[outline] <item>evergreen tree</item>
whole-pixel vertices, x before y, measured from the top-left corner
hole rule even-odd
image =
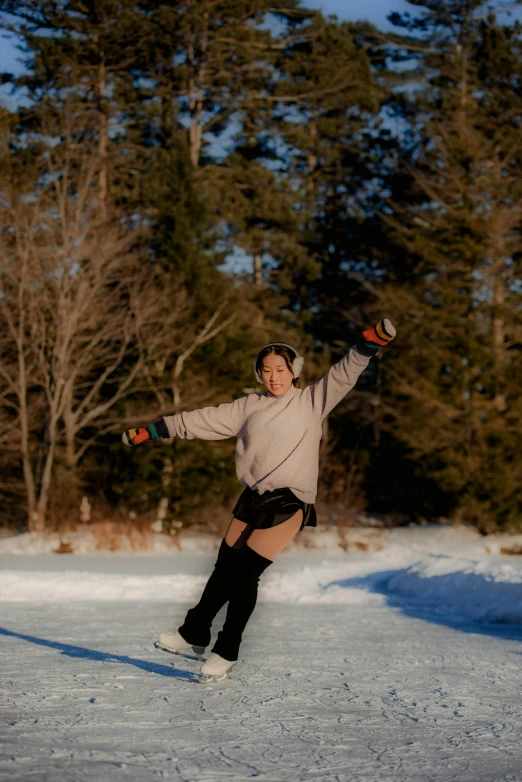
[[[520,241],[522,225],[519,134],[522,117],[520,78],[522,65],[520,27],[500,28],[491,14],[486,20],[478,14],[482,3],[453,2],[441,4],[415,3],[425,11],[421,18],[401,20],[403,24],[423,32],[428,45],[419,57],[428,84],[415,95],[417,115],[415,131],[419,142],[407,158],[405,154],[403,183],[409,179],[409,190],[391,202],[384,219],[392,229],[387,294],[394,308],[405,313],[402,363],[385,366],[387,421],[418,462],[417,473],[435,480],[440,493],[432,495],[432,512],[447,511],[488,531],[521,523],[522,497],[519,490],[522,466],[516,441],[521,412],[518,389],[521,378]]]
[[[130,122],[140,145],[147,148],[149,154],[158,158],[146,167],[152,177],[143,177],[145,192],[151,196],[151,209],[156,213],[158,230],[154,240],[154,254],[159,260],[163,256],[180,270],[180,263],[191,277],[211,273],[211,267],[221,264],[224,257],[217,251],[215,227],[222,217],[217,208],[229,183],[220,164],[236,143],[235,136],[241,124],[245,100],[251,96],[255,98],[263,88],[270,62],[270,52],[273,38],[266,14],[301,17],[307,14],[298,10],[298,0],[287,3],[261,3],[250,0],[236,0],[235,2],[141,3],[142,8],[155,34],[142,65],[139,82],[131,85],[139,101],[126,101],[136,106]],[[190,263],[183,259],[183,250],[172,237],[173,232],[189,239],[190,231],[177,230],[186,216],[186,224],[198,229],[199,253],[192,245]],[[176,169],[181,172],[184,185],[180,193],[167,174]]]
[[[283,171],[295,190],[294,208],[298,223],[293,239],[298,250],[279,263],[277,279],[291,317],[306,332],[315,356],[316,371],[310,379],[326,370],[348,350],[365,320],[362,310],[371,295],[361,282],[373,274],[372,259],[361,252],[375,186],[375,147],[379,134],[377,113],[386,96],[386,89],[373,76],[370,57],[354,26],[316,16],[300,30],[301,35],[279,56],[278,65],[279,77],[273,82],[274,122],[285,150]],[[364,379],[323,426],[320,496],[345,502],[354,507],[362,501],[361,478],[367,466],[369,431]]]
[[[302,32],[302,38],[281,54],[278,67],[281,73],[274,86],[273,97],[275,103],[274,118],[287,149],[285,172],[298,191],[296,209],[299,215],[299,242],[306,251],[302,268],[285,265],[280,276],[280,284],[288,297],[290,307],[299,312],[310,330],[314,323],[314,338],[328,342],[339,337],[337,318],[347,309],[347,267],[352,261],[350,246],[351,231],[362,215],[361,196],[369,170],[363,161],[371,116],[379,107],[380,90],[373,80],[367,55],[355,40],[349,25],[315,17]]]
[[[47,0],[23,0],[19,2],[0,0],[0,9],[4,27],[16,36],[23,52],[26,72],[12,81],[17,88],[24,91],[29,106],[21,115],[21,122],[28,131],[39,133],[39,109],[46,111],[46,121],[48,125],[50,107],[63,118],[56,121],[56,135],[65,127],[64,120],[68,111],[75,122],[80,112],[82,119],[82,128],[77,139],[78,144],[88,144],[99,153],[97,179],[100,220],[110,216],[111,187],[114,165],[114,146],[112,141],[118,121],[117,80],[136,63],[147,32],[142,19],[134,4],[128,1],[100,0],[84,3],[73,0],[58,4]]]

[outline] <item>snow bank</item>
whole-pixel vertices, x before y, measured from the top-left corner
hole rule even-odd
[[[118,549],[113,551],[103,547],[103,539],[98,538],[91,527],[86,526],[74,532],[67,533],[61,536],[56,533],[24,533],[7,536],[0,538],[0,554],[29,555],[40,555],[56,552],[62,542],[71,545],[73,554],[102,554],[113,555],[124,554],[149,555],[175,553],[180,550],[191,551],[210,551],[217,550],[219,543],[216,537],[208,534],[190,535],[181,535],[176,539],[160,533],[148,533],[146,539],[140,538],[138,534],[133,547],[132,533],[128,536],[118,535]]]
[[[411,603],[450,617],[468,618],[481,621],[496,621],[522,624],[522,572],[509,564],[497,564],[485,561],[475,561],[452,556],[439,555],[428,557],[391,577],[387,582],[386,588],[389,593],[405,598]]]
[[[202,551],[206,552],[217,551],[220,541],[220,537],[200,532],[183,531],[175,539],[160,533],[147,532],[146,536],[133,535],[131,528],[127,536],[121,532],[126,528],[119,524],[117,537],[110,532],[110,523],[98,525],[98,536],[94,526],[81,527],[60,537],[57,533],[25,533],[0,536],[0,555],[41,555],[55,552],[62,543],[70,544],[73,554],[92,554],[114,556],[121,554],[149,555]],[[485,548],[488,540],[469,527],[434,524],[393,529],[343,528],[321,523],[318,528],[307,528],[293,540],[284,553],[341,553],[370,554],[396,546],[414,551],[447,551],[449,547],[454,551],[460,547],[473,545],[483,553],[489,553]],[[114,551],[109,550],[107,542],[117,542],[118,548]],[[497,553],[498,545],[496,539],[491,544],[491,553]],[[511,539],[502,538],[503,543]]]
[[[522,534],[505,536],[501,535],[491,535],[486,538],[484,545],[486,553],[493,555],[522,555]]]
[[[0,573],[0,601],[13,602],[38,602],[42,603],[88,601],[151,601],[190,602],[198,599],[208,576],[179,573],[171,575],[136,575],[70,571],[54,572],[13,570]],[[382,602],[382,595],[372,594],[368,586],[347,588],[345,582],[368,572],[368,565],[325,562],[317,565],[293,568],[285,572],[268,573],[260,587],[259,600],[289,603],[358,603],[370,601]]]
[[[519,563],[513,565],[446,555],[429,555],[414,563],[396,550],[393,555],[389,552],[381,552],[375,555],[321,560],[303,556],[296,557],[297,562],[269,570],[261,583],[259,600],[290,604],[306,604],[383,605],[391,597],[401,605],[414,607],[416,612],[429,611],[448,617],[484,621],[497,621],[522,624],[522,568]],[[208,575],[181,572],[165,575],[154,575],[154,559],[150,559],[152,573],[138,574],[109,572],[13,570],[0,573],[0,602],[70,603],[82,601],[163,601],[188,603],[198,600]],[[57,558],[57,565],[66,566],[67,560]],[[184,557],[180,556],[177,565],[181,568]]]
[[[391,598],[404,606],[414,607],[416,613],[428,611],[451,617],[483,621],[498,621],[522,624],[522,557],[501,555],[507,547],[516,549],[522,536],[481,536],[469,528],[436,525],[391,530],[343,530],[341,551],[339,534],[332,528],[308,531],[298,537],[299,545],[288,549],[261,581],[260,600],[284,603],[346,604],[382,604]],[[161,601],[189,603],[197,600],[208,575],[206,564],[197,563],[202,552],[215,550],[219,541],[209,536],[184,535],[182,550],[128,557],[99,552],[82,557],[46,555],[40,558],[26,555],[41,552],[42,538],[15,536],[0,541],[0,601],[42,603],[92,601]],[[308,539],[315,541],[315,547],[308,547]]]
[[[59,602],[94,601],[190,601],[198,598],[206,579],[202,576],[179,574],[171,576],[136,576],[121,574],[114,574],[68,571],[58,572],[13,571],[0,574],[0,601],[17,602],[36,602],[40,603]]]
[[[109,555],[128,554],[147,555],[202,551],[206,552],[217,551],[221,538],[205,533],[182,532],[176,539],[160,533],[148,533],[141,549],[139,540],[133,542],[130,536],[119,535],[117,551],[111,551],[103,547],[103,541],[94,534],[93,528],[85,527],[60,537],[57,533],[42,534],[36,533],[23,533],[0,538],[0,554],[31,555],[38,555],[56,552],[61,543],[69,544],[73,554],[105,553]],[[353,529],[339,530],[335,527],[325,525],[318,529],[306,529],[288,546],[288,551],[355,552],[368,552],[379,551],[387,545],[389,534],[384,530]]]

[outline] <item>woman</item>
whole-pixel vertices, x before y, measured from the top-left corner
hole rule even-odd
[[[216,440],[237,436],[236,469],[238,480],[246,487],[233,510],[233,517],[220,547],[216,563],[198,604],[188,612],[179,631],[161,633],[156,646],[166,651],[180,653],[191,650],[200,656],[210,642],[212,622],[219,610],[228,602],[226,620],[209,657],[201,666],[202,681],[224,679],[237,661],[242,634],[256,603],[259,578],[293,537],[305,526],[317,526],[314,504],[317,491],[319,445],[322,431],[322,421],[352,388],[372,357],[395,336],[395,329],[386,318],[363,333],[353,348],[317,382],[303,389],[296,388],[304,360],[292,346],[279,342],[270,343],[261,350],[254,365],[256,378],[268,389],[262,395],[252,394],[221,405],[165,417],[147,427],[125,431],[122,440],[128,445],[174,437]]]

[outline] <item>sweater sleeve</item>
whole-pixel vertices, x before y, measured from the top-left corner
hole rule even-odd
[[[362,355],[354,346],[348,353],[337,364],[333,365],[326,375],[306,389],[310,393],[312,406],[315,412],[320,415],[322,421],[354,386],[363,370],[367,367],[370,359]]]
[[[245,408],[248,397],[242,397],[230,403],[223,403],[216,407],[207,407],[192,411],[164,417],[164,421],[171,437],[175,436],[184,439],[222,440],[237,435],[245,419]]]

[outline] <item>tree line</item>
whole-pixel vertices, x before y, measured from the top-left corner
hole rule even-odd
[[[390,15],[395,31],[385,33],[367,23],[348,23],[305,8],[299,0],[191,0],[153,3],[122,0],[0,0],[2,27],[18,37],[24,73],[2,75],[4,93],[13,96],[0,110],[0,278],[1,518],[39,531],[75,517],[83,494],[102,512],[151,514],[161,501],[168,521],[192,522],[205,508],[231,503],[238,493],[231,441],[164,444],[130,451],[120,446],[119,431],[174,413],[220,403],[256,390],[251,364],[261,346],[273,338],[292,342],[306,355],[303,383],[313,382],[354,343],[361,329],[385,315],[397,323],[399,338],[373,365],[323,426],[319,500],[403,519],[450,517],[488,531],[522,527],[521,401],[522,77],[521,25],[478,0],[413,0],[411,13]]]

